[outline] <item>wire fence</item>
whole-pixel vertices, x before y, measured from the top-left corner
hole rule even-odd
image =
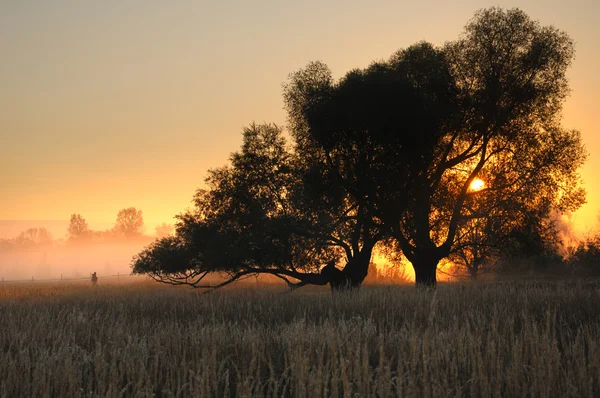
[[[29,279],[6,279],[2,276],[0,282],[1,285],[15,283],[15,284],[22,283],[37,283],[60,282],[87,281],[91,282],[92,275],[90,272],[90,275],[86,277],[65,277],[61,274],[61,278],[43,278],[37,279],[33,276]],[[97,275],[98,280],[111,279],[118,279],[116,280],[131,278],[139,278],[139,275],[126,274],[122,274],[118,273],[114,275]]]

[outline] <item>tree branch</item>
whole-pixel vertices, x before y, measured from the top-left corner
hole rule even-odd
[[[454,207],[446,239],[440,248],[443,252],[449,253],[455,237],[458,226],[458,224],[462,210],[470,185],[476,176],[486,163],[486,154],[489,138],[485,138],[482,147],[480,148],[481,152],[480,158],[477,164],[465,182],[457,199]]]

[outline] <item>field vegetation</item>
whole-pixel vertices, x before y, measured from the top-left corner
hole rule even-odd
[[[366,285],[356,291],[332,295],[327,287],[306,287],[291,292],[282,285],[239,284],[206,294],[190,289],[137,281],[126,285],[53,284],[7,285],[0,288],[0,397],[51,396],[220,396],[282,396],[305,397],[334,396],[516,396],[576,397],[600,395],[600,280],[578,280],[563,281],[527,280],[466,285],[441,283],[436,290],[425,290],[406,285]]]

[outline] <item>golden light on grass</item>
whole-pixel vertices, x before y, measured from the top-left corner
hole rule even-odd
[[[470,191],[479,191],[485,188],[485,182],[482,180],[478,178],[476,178],[471,182],[470,187]]]

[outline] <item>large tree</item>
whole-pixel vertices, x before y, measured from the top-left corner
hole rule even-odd
[[[560,127],[561,105],[569,90],[565,74],[573,56],[573,45],[568,36],[552,27],[542,27],[521,11],[492,8],[478,13],[468,25],[462,38],[442,49],[457,88],[460,107],[460,125],[446,128],[426,154],[434,155],[417,170],[421,178],[416,187],[414,205],[408,207],[404,217],[398,217],[398,230],[395,235],[402,251],[414,265],[419,283],[434,284],[437,262],[449,254],[462,225],[473,216],[470,203],[484,202],[479,214],[489,215],[502,204],[510,203],[514,212],[545,212],[552,207],[562,211],[577,209],[584,202],[584,193],[579,184],[578,169],[586,159],[579,132],[566,130]],[[471,184],[480,175],[489,188],[478,191],[470,191]],[[407,226],[404,220],[412,217],[418,222]]]
[[[574,210],[584,202],[584,195],[577,170],[586,158],[578,131],[563,130],[560,125],[561,104],[569,91],[565,74],[573,55],[573,46],[568,36],[552,27],[542,27],[517,8],[508,11],[493,8],[477,12],[460,39],[441,48],[422,43],[396,53],[389,61],[377,63],[366,69],[351,71],[337,83],[332,80],[324,65],[314,63],[292,76],[286,94],[292,129],[300,148],[323,152],[324,164],[348,186],[354,184],[360,188],[347,190],[356,200],[365,203],[371,214],[382,222],[394,238],[395,243],[414,267],[418,284],[435,285],[437,263],[451,253],[457,234],[469,218],[485,216],[504,201],[509,200],[516,206],[530,209],[552,207],[562,210]],[[471,183],[480,176],[488,187],[479,191],[470,190]],[[480,206],[479,215],[470,211],[478,200],[490,207]]]

